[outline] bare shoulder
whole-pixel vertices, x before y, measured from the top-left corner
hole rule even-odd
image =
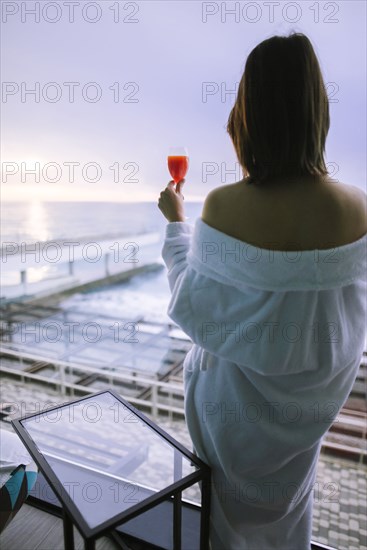
[[[213,204],[216,200],[232,196],[234,192],[238,189],[240,183],[243,187],[243,182],[238,182],[231,184],[227,184],[219,186],[211,190],[208,194],[204,203]]]
[[[337,182],[333,182],[327,192],[332,199],[333,204],[344,223],[352,229],[355,236],[363,236],[367,231],[367,194],[361,189],[353,185]]]
[[[367,195],[363,190],[356,186],[348,184],[333,180],[329,187],[336,197],[343,199],[348,199],[355,200],[365,206]]]
[[[306,182],[289,185],[246,185],[246,179],[235,183],[217,187],[208,194],[203,207],[202,218],[208,225],[236,238],[255,245],[266,248],[268,242],[274,240],[280,250],[291,249],[289,241],[290,235],[301,249],[328,248],[331,241],[336,246],[353,242],[367,233],[366,193],[357,187],[333,180],[317,185]]]
[[[209,192],[204,202],[202,213],[202,219],[211,226],[219,228],[222,225],[221,220],[228,219],[228,216],[231,216],[231,212],[235,201],[235,197],[238,192],[240,184],[242,189],[244,188],[243,182],[243,181],[230,184],[220,185]]]

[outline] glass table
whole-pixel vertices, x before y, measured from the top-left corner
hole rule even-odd
[[[62,505],[63,511],[65,550],[74,549],[73,524],[77,527],[84,538],[86,550],[94,548],[96,539],[123,524],[146,514],[149,510],[161,508],[162,512],[156,521],[162,522],[159,529],[169,529],[171,548],[180,550],[182,546],[182,521],[183,491],[199,482],[201,488],[200,531],[197,550],[209,549],[210,468],[193,454],[115,392],[104,391],[77,400],[12,422],[15,429]],[[135,521],[138,531],[135,536],[140,540],[145,540],[143,531],[144,522]]]

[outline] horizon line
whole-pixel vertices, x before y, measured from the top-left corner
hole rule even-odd
[[[152,199],[136,200],[124,200],[102,199],[62,199],[62,200],[35,198],[21,198],[19,199],[6,199],[0,200],[1,204],[8,203],[15,203],[38,202],[46,203],[50,202],[55,203],[81,202],[99,203],[103,202],[108,203],[134,204],[149,203],[157,203],[157,200]],[[201,198],[186,198],[185,203],[191,203],[195,202],[199,203],[205,201],[205,195]]]

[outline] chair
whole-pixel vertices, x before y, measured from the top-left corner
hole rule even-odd
[[[28,496],[36,481],[38,470],[36,465],[17,435],[0,426],[0,534],[14,517]]]

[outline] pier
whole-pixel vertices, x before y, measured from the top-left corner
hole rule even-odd
[[[25,243],[4,242],[1,247],[0,255],[1,261],[1,299],[3,304],[19,301],[23,302],[49,296],[69,290],[75,292],[118,282],[143,270],[164,265],[160,254],[163,240],[158,232],[135,234],[115,234],[83,237],[32,243]]]

